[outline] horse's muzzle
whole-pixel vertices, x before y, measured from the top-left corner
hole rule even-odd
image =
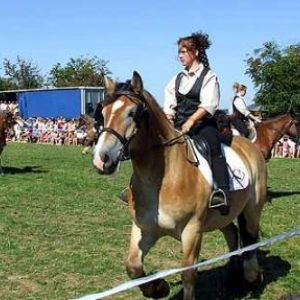
[[[103,162],[100,157],[101,156],[95,155],[94,154],[93,164],[101,175],[110,175],[114,173],[117,169],[120,162],[119,160],[115,161],[109,160],[110,159],[105,159]]]

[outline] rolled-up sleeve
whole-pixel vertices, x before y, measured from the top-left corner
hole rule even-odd
[[[177,76],[174,76],[169,82],[166,87],[165,90],[164,101],[164,105],[163,109],[165,113],[166,114],[175,116],[175,107],[177,106],[177,102],[175,94],[175,81]]]
[[[199,106],[200,107],[204,109],[213,116],[220,103],[220,90],[218,80],[216,75],[213,71],[209,71],[206,76],[205,76],[200,94],[200,100],[201,102]]]

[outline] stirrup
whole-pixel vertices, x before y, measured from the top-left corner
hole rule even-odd
[[[214,190],[211,194],[209,200],[209,208],[216,209],[224,206],[228,206],[227,198],[226,194],[223,190],[218,188],[219,189]]]

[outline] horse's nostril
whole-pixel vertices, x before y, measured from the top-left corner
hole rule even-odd
[[[105,153],[103,160],[104,163],[108,161],[109,160],[109,156],[106,154]]]

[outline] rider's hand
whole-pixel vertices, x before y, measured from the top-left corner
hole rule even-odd
[[[254,121],[257,123],[261,123],[261,120],[259,118],[255,118]]]
[[[172,115],[168,114],[166,114],[166,116],[169,122],[174,126],[174,120]]]
[[[191,127],[195,124],[195,120],[194,120],[190,118],[182,125],[181,131],[184,133],[186,133],[190,131]]]

